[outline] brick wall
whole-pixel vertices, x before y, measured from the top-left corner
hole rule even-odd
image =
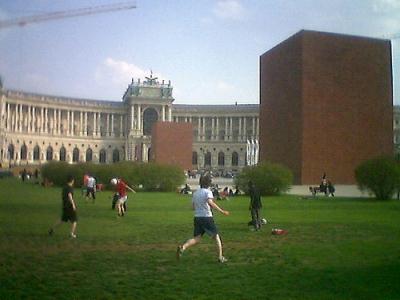
[[[152,129],[152,141],[151,160],[152,160],[158,163],[165,164],[178,165],[184,170],[192,169],[192,153],[193,133],[192,124],[188,123],[157,122],[156,122]]]
[[[380,155],[393,155],[393,121],[391,55],[390,41],[327,33],[308,31],[302,31],[260,56],[260,160],[268,160],[282,163],[291,168],[295,176],[295,183],[302,184],[318,183],[324,171],[334,183],[355,184],[354,169],[364,160]]]

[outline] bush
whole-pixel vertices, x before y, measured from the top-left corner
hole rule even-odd
[[[185,180],[184,172],[179,167],[162,165],[151,163],[141,164],[133,162],[121,162],[113,164],[95,164],[91,163],[69,164],[65,162],[50,162],[42,166],[41,172],[43,178],[56,185],[61,186],[65,184],[68,175],[74,176],[75,180],[75,186],[80,188],[83,184],[83,177],[86,172],[95,177],[98,183],[104,184],[106,188],[111,188],[110,180],[115,177],[122,178],[131,186],[137,190],[140,184],[145,191],[175,191],[177,187],[181,186]]]
[[[239,189],[248,193],[248,182],[251,181],[256,185],[262,195],[278,195],[289,190],[291,186],[293,178],[292,172],[287,168],[279,164],[271,163],[262,163],[258,165],[250,167],[245,167],[239,175],[235,179],[235,183],[239,188]]]
[[[356,180],[360,190],[367,190],[373,193],[378,200],[386,200],[391,199],[395,191],[399,188],[400,178],[400,168],[398,163],[392,157],[380,157],[368,160],[367,160],[362,163],[356,168],[355,173]]]

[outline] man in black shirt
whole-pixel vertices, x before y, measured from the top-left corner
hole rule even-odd
[[[63,187],[62,192],[62,212],[61,219],[56,222],[53,227],[50,228],[48,233],[51,235],[54,233],[54,228],[59,226],[62,222],[66,222],[70,221],[72,223],[71,228],[71,238],[77,238],[75,233],[77,224],[77,215],[76,211],[77,211],[75,202],[73,198],[73,192],[74,178],[70,175],[67,180],[67,184]]]
[[[251,211],[252,223],[254,227],[254,228],[257,232],[261,227],[260,210],[262,208],[261,197],[259,192],[252,181],[250,181],[249,184],[249,189],[250,201],[249,210]]]

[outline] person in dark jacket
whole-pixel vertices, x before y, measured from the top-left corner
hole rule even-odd
[[[249,209],[251,213],[252,223],[254,227],[254,228],[257,232],[261,227],[261,223],[260,210],[262,207],[262,205],[260,193],[252,181],[250,181],[249,184],[249,188],[250,202]]]
[[[49,235],[54,235],[54,229],[64,222],[71,222],[71,232],[70,234],[71,238],[76,238],[77,216],[77,208],[73,197],[73,193],[74,177],[72,176],[68,176],[66,185],[62,188],[62,214],[60,219],[48,231]]]

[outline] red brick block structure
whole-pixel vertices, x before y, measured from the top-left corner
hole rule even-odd
[[[192,153],[193,133],[192,124],[188,123],[157,122],[156,122],[152,129],[152,142],[151,151],[152,161],[162,164],[176,165],[181,167],[184,170],[188,170],[192,169]]]
[[[390,41],[386,40],[311,31],[301,31],[260,56],[260,160],[276,162],[286,165],[294,172],[295,184],[314,184],[319,182],[324,171],[335,184],[355,184],[354,170],[364,160],[381,155],[393,155],[393,109],[391,47]]]

